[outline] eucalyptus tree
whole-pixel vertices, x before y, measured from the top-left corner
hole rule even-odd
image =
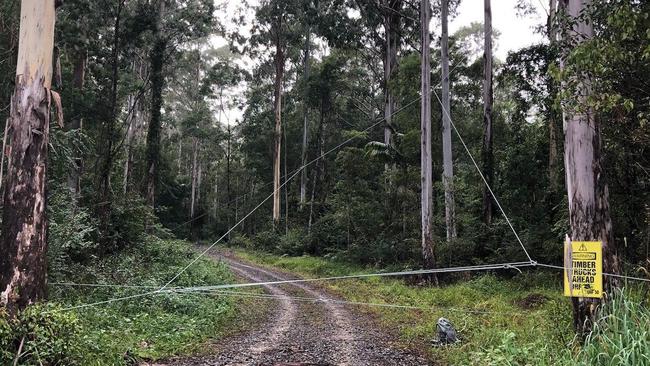
[[[483,219],[486,224],[490,225],[492,221],[493,209],[492,198],[489,191],[488,185],[492,187],[494,172],[493,133],[493,125],[492,121],[493,115],[492,109],[493,105],[493,75],[492,64],[493,60],[492,49],[493,42],[492,35],[492,23],[491,0],[484,0],[484,43],[483,66],[484,75],[483,86],[483,131],[482,156],[482,171],[487,185],[483,189]]]
[[[453,182],[454,178],[451,133],[450,83],[449,72],[448,22],[449,6],[449,0],[441,0],[441,73],[442,95],[441,99],[442,105],[442,132],[443,154],[443,175],[442,179],[445,192],[445,214],[447,241],[456,238],[457,234],[456,229],[455,204]]]
[[[548,113],[549,117],[548,123],[549,143],[549,155],[548,160],[549,178],[550,186],[553,191],[557,191],[560,187],[560,169],[562,152],[559,146],[559,141],[561,137],[560,131],[561,113],[555,103],[551,103]],[[550,55],[554,62],[557,51],[558,35],[558,27],[559,23],[558,16],[558,0],[549,0],[549,7],[546,31],[549,42]],[[547,83],[551,97],[556,98],[558,89],[554,79],[549,77]]]
[[[604,170],[603,145],[601,135],[601,125],[593,107],[592,80],[588,70],[583,69],[585,62],[585,50],[594,51],[589,46],[594,35],[593,20],[589,19],[591,0],[563,0],[560,4],[571,21],[564,35],[564,40],[569,46],[563,61],[564,70],[569,76],[565,84],[566,90],[564,103],[565,123],[565,135],[564,144],[566,185],[568,197],[570,232],[570,241],[601,241],[603,253],[603,272],[616,274],[620,271],[613,233],[609,201],[609,191]],[[583,334],[591,330],[599,300],[595,299],[573,297],[572,301],[575,328]],[[610,293],[617,284],[616,278],[608,277],[605,281],[605,292]]]
[[[180,46],[190,41],[209,34],[214,23],[213,15],[214,9],[214,2],[210,0],[187,0],[183,1],[163,0],[158,0],[150,3],[150,11],[153,16],[154,22],[152,34],[153,46],[149,54],[151,87],[151,105],[146,144],[146,173],[144,189],[146,200],[153,208],[155,204],[156,186],[158,181],[160,157],[161,122],[161,110],[163,103],[163,93],[165,82],[165,64],[169,56],[179,51]]]
[[[393,89],[393,85],[398,75],[399,63],[399,55],[403,48],[405,42],[412,41],[417,33],[417,7],[402,0],[356,0],[355,5],[360,12],[362,18],[361,22],[363,31],[368,33],[367,38],[372,46],[363,48],[376,57],[380,57],[383,66],[382,77],[384,128],[384,144],[389,145],[394,145],[393,136],[396,129],[393,118],[397,103],[397,98]]]
[[[10,133],[10,154],[3,210],[0,265],[0,306],[4,306],[11,315],[15,315],[17,311],[45,297],[46,277],[47,220],[46,215],[46,186],[51,102],[60,98],[51,90],[55,19],[55,1],[22,0],[21,4],[19,37],[15,89],[11,100]]]
[[[248,72],[237,65],[232,54],[220,55],[225,50],[215,50],[217,60],[207,72],[206,76],[203,82],[203,93],[216,104],[218,110],[219,122],[223,128],[222,115],[226,120],[226,146],[225,150],[226,166],[225,178],[226,180],[226,206],[230,209],[231,200],[231,168],[233,157],[233,134],[231,122],[228,116],[227,109],[233,107],[235,101],[227,95],[234,93],[236,88],[240,86],[243,81],[249,78]],[[217,213],[217,180],[215,179],[214,187],[215,189],[215,197],[213,211]]]
[[[433,213],[433,204],[432,200],[433,192],[432,169],[431,132],[431,90],[430,79],[431,75],[430,68],[430,39],[431,37],[429,29],[430,17],[430,5],[428,0],[421,0],[420,10],[421,14],[420,22],[421,32],[421,84],[420,141],[421,179],[421,246],[424,264],[425,268],[435,268],[435,253],[433,239],[432,219]]]
[[[273,139],[273,221],[274,227],[279,224],[281,212],[281,157],[282,125],[282,106],[283,86],[285,81],[284,76],[286,69],[288,47],[297,43],[298,38],[295,29],[299,25],[297,13],[299,8],[299,2],[295,0],[290,1],[266,0],[256,9],[255,20],[252,34],[249,40],[252,47],[251,51],[255,53],[264,52],[259,48],[273,49],[272,63],[274,68],[273,99],[274,130]]]

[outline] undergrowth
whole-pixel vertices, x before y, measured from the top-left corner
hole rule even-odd
[[[131,249],[83,263],[69,263],[63,267],[50,270],[49,303],[30,307],[15,320],[8,320],[6,314],[0,314],[0,364],[12,364],[18,355],[18,365],[130,365],[145,360],[154,360],[180,353],[199,352],[208,340],[218,336],[226,324],[235,314],[233,303],[228,298],[185,294],[168,295],[158,294],[95,306],[68,310],[67,308],[150,291],[167,282],[196,255],[187,242],[149,237],[146,241]],[[231,274],[225,266],[206,259],[197,262],[175,281],[171,286],[192,286],[204,284],[218,284],[232,281]],[[63,282],[151,286],[151,288],[76,287],[56,284]]]

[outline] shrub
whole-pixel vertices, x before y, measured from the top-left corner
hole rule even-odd
[[[340,225],[338,220],[335,214],[327,214],[320,218],[312,225],[308,239],[309,245],[309,253],[315,255],[320,255],[340,250],[346,248],[348,239],[346,233],[347,232],[346,227]]]
[[[250,249],[254,248],[254,244],[251,239],[244,235],[237,235],[228,241],[228,246],[235,247]]]
[[[12,364],[17,357],[19,365],[77,365],[80,354],[80,328],[79,323],[74,313],[62,311],[55,306],[38,304],[30,306],[18,314],[15,319],[9,319],[7,313],[0,309],[0,364]]]
[[[279,245],[275,250],[281,254],[286,254],[292,256],[298,256],[306,253],[308,249],[309,245],[308,241],[305,234],[302,230],[298,229],[290,229],[288,233],[281,238]]]
[[[147,205],[143,199],[137,196],[132,196],[127,199],[113,204],[111,214],[109,233],[103,233],[109,237],[102,238],[109,246],[101,248],[106,252],[117,251],[130,246],[136,245],[143,242],[148,228],[157,227],[158,221],[150,206]]]
[[[260,232],[255,236],[253,240],[256,248],[264,250],[270,251],[274,249],[279,245],[280,241],[280,235],[272,230],[264,231]]]
[[[87,210],[80,207],[75,207],[71,198],[70,193],[67,187],[60,186],[54,188],[53,192],[49,198],[48,210],[49,222],[48,243],[49,247],[48,253],[51,260],[50,264],[55,270],[62,267],[71,260],[77,262],[87,262],[95,253],[97,248],[97,244],[93,239],[97,231],[97,227]]]

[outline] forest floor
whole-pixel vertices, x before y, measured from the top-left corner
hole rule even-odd
[[[240,333],[221,339],[212,346],[212,354],[188,358],[179,358],[155,365],[173,365],[177,366],[204,365],[347,365],[355,366],[370,365],[431,365],[424,357],[396,342],[397,335],[378,325],[375,318],[369,314],[339,303],[327,301],[342,299],[324,287],[302,283],[262,286],[263,292],[274,297],[259,298],[253,309],[246,311],[239,317],[245,324]],[[226,263],[241,281],[250,282],[282,281],[297,278],[295,274],[246,261],[229,250],[222,249],[210,256],[214,260]],[[245,292],[238,291],[240,295],[265,296],[258,292],[252,292],[249,287]],[[325,300],[320,302],[296,301],[297,297]]]

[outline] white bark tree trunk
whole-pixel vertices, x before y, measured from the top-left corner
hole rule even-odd
[[[12,316],[19,310],[45,297],[46,281],[47,222],[46,215],[46,180],[50,109],[55,16],[55,0],[21,0],[20,30],[15,89],[12,97],[10,124],[11,155],[9,160],[2,223],[2,239],[0,243],[0,302]]]
[[[421,244],[422,248],[423,260],[425,268],[434,268],[435,263],[433,237],[432,236],[432,196],[433,192],[432,173],[431,132],[430,64],[430,35],[429,31],[430,13],[430,6],[428,0],[421,0],[420,8],[421,16],[421,42],[422,46],[421,59],[421,153],[421,227],[422,239]]]
[[[603,271],[607,273],[619,273],[619,266],[613,236],[609,204],[608,190],[602,164],[602,147],[599,123],[592,108],[588,106],[587,100],[592,92],[588,75],[584,74],[573,75],[578,86],[576,92],[576,105],[571,105],[569,100],[564,106],[565,120],[565,167],[571,232],[570,236],[572,241],[603,241]],[[578,18],[583,9],[590,4],[590,0],[563,0],[568,16],[577,19],[569,35],[577,45],[593,36],[592,24]],[[584,333],[590,331],[599,299],[573,298],[574,325],[577,331]],[[604,291],[609,292],[618,284],[613,277],[607,277]]]
[[[275,81],[275,97],[274,106],[275,122],[273,158],[274,185],[273,202],[273,224],[276,229],[281,217],[281,194],[280,190],[281,180],[281,148],[282,126],[281,120],[282,96],[282,84],[284,68],[284,55],[280,38],[281,24],[279,19],[276,31],[276,43],[275,66],[276,70]]]
[[[308,138],[308,117],[309,113],[307,99],[307,91],[305,91],[303,98],[303,132],[302,141],[301,164],[302,168],[300,186],[300,204],[302,208],[306,202],[307,180],[307,169],[304,167],[307,162]],[[305,42],[304,59],[304,63],[303,80],[308,81],[310,74],[310,39],[311,31],[308,29]]]
[[[445,193],[445,213],[447,241],[451,240],[457,237],[455,214],[455,203],[453,181],[453,164],[451,134],[451,123],[449,65],[448,40],[448,0],[442,0],[442,13],[441,21],[442,25],[441,48],[442,78],[442,106],[443,110],[442,117],[443,166],[443,182]]]

